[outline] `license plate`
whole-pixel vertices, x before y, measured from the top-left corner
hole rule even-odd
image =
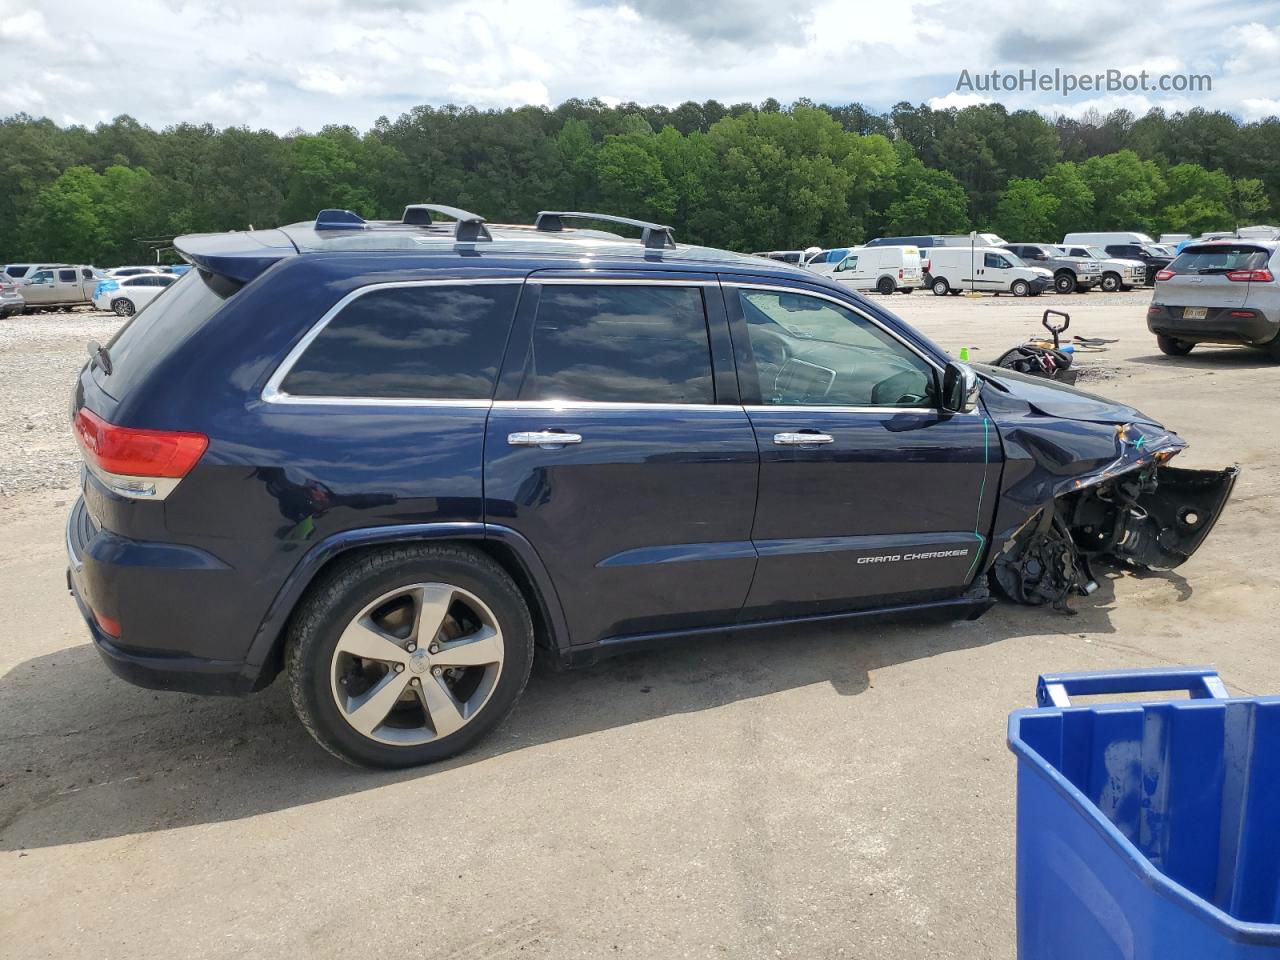
[[[1183,319],[1198,320],[1206,319],[1207,315],[1207,308],[1203,307],[1184,307],[1183,312]]]

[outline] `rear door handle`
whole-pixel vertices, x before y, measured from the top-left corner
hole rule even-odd
[[[581,434],[550,431],[511,432],[507,438],[508,445],[516,446],[533,446],[551,448],[571,444],[577,444],[582,442]]]
[[[786,432],[775,434],[772,442],[777,445],[817,445],[834,443],[834,437],[830,435],[816,432]]]

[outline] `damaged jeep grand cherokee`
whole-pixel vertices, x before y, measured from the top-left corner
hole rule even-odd
[[[1175,568],[1198,548],[1222,512],[1237,472],[1176,469],[1168,462],[1186,443],[1146,415],[1100,398],[1005,371],[964,366],[884,308],[812,273],[721,250],[676,244],[668,226],[596,214],[542,212],[534,225],[494,225],[458,208],[414,203],[399,220],[370,222],[340,209],[276,230],[182,237],[174,244],[195,267],[91,354],[77,381],[71,418],[84,454],[83,489],[67,523],[68,583],[107,666],[144,687],[223,694],[258,691],[283,673],[299,717],[324,748],[359,765],[403,766],[441,759],[475,744],[511,710],[527,681],[535,648],[568,667],[655,642],[737,630],[923,610],[974,617],[992,604],[991,584],[1014,601],[1060,608],[1095,586],[1090,564],[1099,559],[1136,568]],[[637,241],[597,228],[611,222],[641,235]]]

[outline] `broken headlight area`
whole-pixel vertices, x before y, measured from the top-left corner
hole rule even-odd
[[[1153,464],[1057,498],[1042,511],[992,566],[994,583],[1005,596],[1022,604],[1047,605],[1069,612],[1067,601],[1071,595],[1087,595],[1098,587],[1090,568],[1091,561],[1101,560],[1140,569],[1171,570],[1186,561],[1203,542],[1225,506],[1240,470],[1234,467],[1216,471],[1179,469]]]

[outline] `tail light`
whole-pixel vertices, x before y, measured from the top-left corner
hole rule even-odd
[[[1251,319],[1255,317],[1256,315],[1254,311],[1246,310],[1235,310],[1230,312],[1230,316],[1234,318]]]
[[[904,270],[901,268],[899,268],[898,273],[898,279],[900,280],[904,279]]]
[[[119,639],[123,631],[119,621],[104,614],[96,610],[92,610],[95,619],[99,627],[103,632],[115,639]]]
[[[208,447],[208,437],[203,434],[126,428],[111,424],[82,407],[75,415],[74,431],[89,468],[109,489],[123,496],[142,499],[164,499],[197,463]]]
[[[1247,270],[1238,270],[1227,273],[1228,280],[1239,282],[1272,282],[1274,279],[1273,275],[1269,269]]]
[[[1175,275],[1173,271],[1166,269],[1162,269],[1156,273],[1155,278],[1156,281],[1166,281],[1172,279]]]

